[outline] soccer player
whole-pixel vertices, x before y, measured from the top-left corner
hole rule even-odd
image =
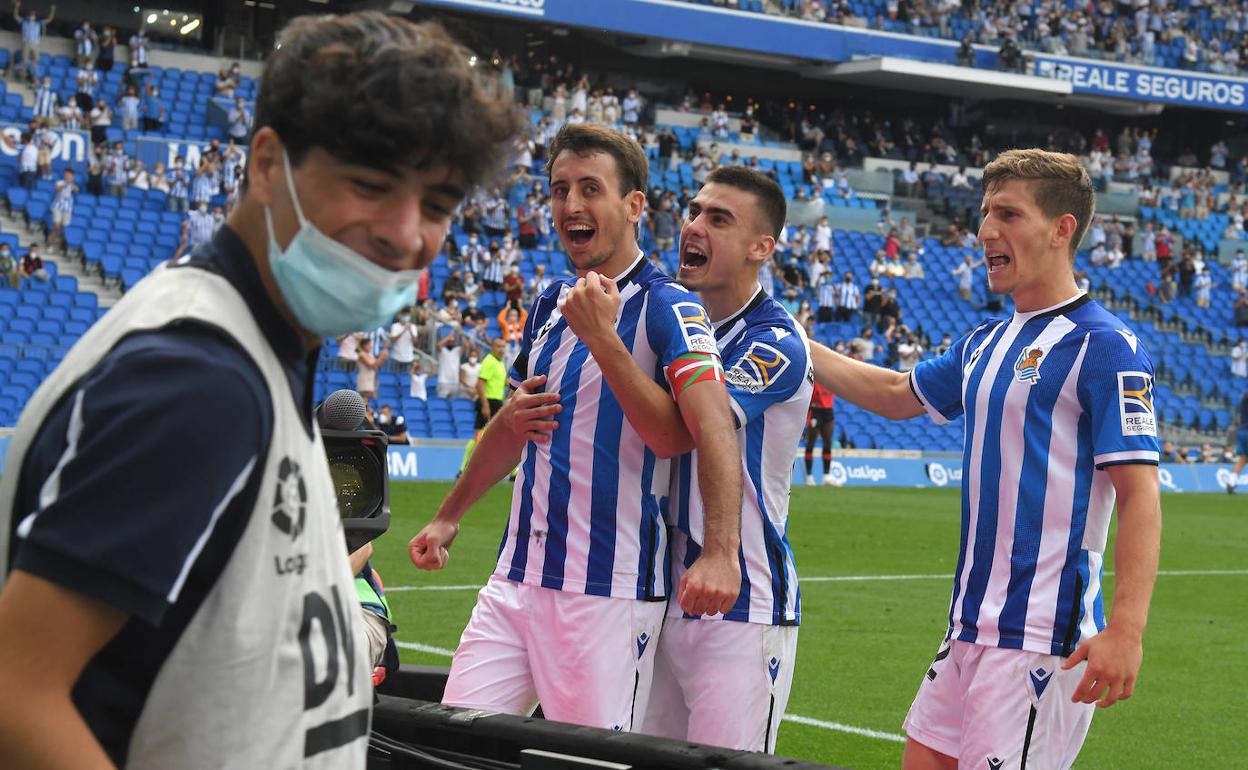
[[[786,537],[793,448],[801,436],[812,391],[808,346],[800,324],[758,284],[759,267],[771,260],[787,209],[780,186],[763,174],[744,167],[722,167],[711,172],[692,202],[681,235],[678,280],[703,300],[724,362],[736,431],[735,447],[743,475],[740,593],[732,607],[720,615],[701,617],[672,602],[659,641],[654,683],[642,732],[747,750],[772,751],[791,688],[800,614],[800,595],[792,550]],[[649,390],[656,402],[665,394],[633,362],[611,351],[623,345],[613,325],[621,295],[614,283],[591,272],[566,298],[563,315],[598,360],[615,362],[602,368],[609,382]],[[706,488],[695,485],[705,453],[701,447],[676,461],[667,516],[672,532],[672,583],[678,582],[714,536],[704,500]],[[673,432],[682,432],[676,403],[667,397],[663,415],[626,413],[630,421],[663,419]]]
[[[5,768],[365,768],[372,693],[365,633],[350,566],[326,457],[312,411],[316,362],[324,338],[375,326],[414,301],[420,273],[434,260],[465,191],[499,170],[521,123],[513,104],[467,64],[471,54],[437,27],[369,11],[351,15],[298,17],[284,30],[265,67],[249,152],[248,189],[210,242],[141,280],[74,348],[27,404],[10,449],[0,489],[0,752]]]
[[[621,730],[634,730],[645,710],[668,590],[677,590],[681,606],[694,615],[731,610],[741,585],[738,558],[741,479],[726,391],[714,337],[700,302],[645,261],[635,239],[644,206],[647,160],[638,143],[604,126],[565,125],[551,144],[547,167],[559,237],[580,277],[594,270],[613,277],[623,301],[614,323],[619,356],[636,362],[647,383],[667,382],[672,392],[604,383],[605,368],[618,363],[595,355],[568,329],[565,300],[571,287],[560,281],[537,297],[528,315],[521,349],[510,373],[513,386],[538,375],[559,395],[562,417],[549,442],[531,442],[507,428],[507,418],[488,424],[466,469],[431,521],[408,545],[413,564],[424,569],[441,568],[467,508],[520,462],[510,513],[494,575],[481,591],[452,663],[443,703],[515,714],[528,712],[539,699],[547,718]],[[658,502],[668,489],[668,463],[659,458],[677,454],[669,425],[623,417],[662,409],[675,396],[687,431],[705,454],[697,478],[706,500],[708,530],[714,533],[677,588],[668,582],[667,535]]]
[[[1228,494],[1235,494],[1239,475],[1248,463],[1248,389],[1246,389],[1237,406],[1235,442],[1236,460],[1226,487]]]
[[[813,474],[814,449],[818,440],[822,439],[822,451],[821,455],[823,470],[822,480],[825,485],[835,485],[836,482],[831,473],[831,463],[834,422],[833,406],[835,397],[832,391],[815,382],[811,401],[806,429],[805,451],[804,456],[806,483],[810,487],[816,484]]]
[[[1131,330],[1077,288],[1072,270],[1074,253],[1092,217],[1096,197],[1087,173],[1073,156],[1030,149],[1006,151],[984,169],[980,233],[991,291],[1011,294],[1017,309],[1012,318],[987,320],[938,357],[923,361],[910,374],[881,369],[812,344],[816,378],[848,401],[897,420],[928,413],[937,424],[966,416],[960,545],[946,635],[906,718],[905,767],[911,770],[934,768],[1068,768],[1082,745],[1095,709],[1131,697],[1142,658],[1142,639],[1158,560],[1161,521],[1152,360]],[[1106,624],[1102,592],[1104,551],[1115,499],[1118,509],[1113,611]]]

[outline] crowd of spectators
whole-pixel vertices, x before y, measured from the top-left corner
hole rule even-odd
[[[1056,0],[990,0],[782,0],[763,4],[765,12],[795,18],[923,36],[936,36],[995,46],[1008,45],[1053,54],[1096,58],[1126,63],[1174,67],[1214,73],[1243,74],[1248,66],[1248,7],[1241,3],[1175,2],[1171,0],[1067,3]],[[736,8],[738,0],[711,0],[712,4]]]
[[[689,202],[707,173],[722,164],[762,166],[749,147],[766,127],[802,150],[801,183],[794,202],[825,195],[854,196],[846,171],[870,156],[910,161],[897,176],[897,194],[920,198],[952,188],[972,191],[978,184],[966,169],[986,164],[995,152],[952,106],[947,121],[837,109],[826,115],[801,102],[745,98],[734,103],[689,91],[678,107],[698,115],[698,143],[683,147],[673,128],[655,124],[651,100],[630,86],[595,78],[556,57],[519,59],[495,54],[482,63],[501,70],[503,86],[540,114],[529,135],[516,144],[509,181],[498,188],[477,191],[462,207],[445,246],[447,274],[423,285],[419,302],[386,328],[362,331],[338,340],[339,366],[356,372],[358,389],[370,399],[376,395],[379,371],[405,373],[411,398],[426,398],[430,376],[441,398],[476,397],[475,372],[496,337],[503,341],[507,366],[518,349],[527,306],[553,280],[567,277],[555,259],[530,260],[532,251],[554,252],[556,245],[542,165],[548,145],[562,124],[589,121],[615,126],[644,144],[657,171],[691,170],[689,183],[657,185],[648,192],[639,241],[652,261],[669,273],[675,270],[673,249]],[[130,187],[166,192],[170,210],[185,213],[183,250],[207,240],[223,219],[242,180],[242,144],[251,130],[251,113],[240,97],[229,113],[228,141],[213,141],[193,165],[179,157],[169,169],[127,157],[123,144],[102,142],[114,120],[124,127],[159,125],[166,115],[157,90],[144,82],[126,82],[113,102],[94,93],[99,80],[92,72],[107,60],[100,42],[92,60],[80,59],[80,93],[63,100],[45,79],[36,97],[36,117],[23,136],[19,159],[22,185],[52,176],[47,156],[51,127],[91,126],[93,145],[83,187],[92,194],[124,196]],[[906,216],[896,223],[885,208],[878,227],[883,244],[865,275],[858,278],[837,263],[829,221],[783,229],[773,262],[763,267],[761,281],[806,327],[810,337],[827,339],[849,354],[905,370],[952,344],[905,322],[897,282],[927,279],[920,236]],[[1115,182],[1132,184],[1144,204],[1196,219],[1227,212],[1229,233],[1242,238],[1248,158],[1233,160],[1222,142],[1210,148],[1204,169],[1188,150],[1171,163],[1192,168],[1166,183],[1169,167],[1151,158],[1157,131],[1128,126],[1112,140],[1103,130],[1086,137],[1071,129],[1050,135],[1050,148],[1080,152],[1101,189]],[[1144,245],[1136,254],[1134,224],[1115,217],[1093,224],[1092,265],[1112,269],[1128,259],[1156,260],[1160,269],[1155,295],[1164,303],[1190,294],[1199,307],[1213,290],[1234,289],[1248,327],[1248,260],[1235,270],[1231,287],[1220,287],[1209,279],[1199,244],[1189,238],[1179,249],[1166,227],[1146,223],[1140,231]],[[57,244],[69,223],[79,183],[69,171],[57,183],[50,243]],[[978,263],[971,256],[946,279],[965,303],[974,303]],[[972,214],[968,209],[939,240],[945,246],[975,249]],[[239,83],[237,66],[219,71],[214,94],[231,99]],[[840,324],[839,340],[820,335],[819,324]],[[948,176],[918,165],[955,164],[960,170]],[[1227,170],[1232,183],[1219,186],[1212,170]]]

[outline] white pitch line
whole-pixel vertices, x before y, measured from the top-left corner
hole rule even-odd
[[[478,590],[483,586],[479,585],[468,585],[430,585],[408,586],[388,586],[384,589],[386,593],[395,592],[422,591],[455,591]]]
[[[951,580],[952,574],[902,574],[900,575],[857,575],[800,577],[800,583],[847,582],[865,582]],[[1171,577],[1210,576],[1241,576],[1248,575],[1248,569],[1211,569],[1207,570],[1158,570],[1158,576]],[[483,586],[464,584],[462,585],[441,585],[395,586],[386,587],[386,592],[435,591],[459,591],[478,590]],[[1107,571],[1104,576],[1111,577],[1116,574],[1112,571]]]
[[[782,719],[788,722],[880,740],[901,743],[907,741],[904,735],[884,732],[787,713]],[[950,579],[949,575],[909,575],[820,576],[801,578],[802,582],[850,582],[893,581]],[[1237,576],[1248,575],[1248,569],[1231,570],[1159,570],[1158,576]],[[478,585],[432,585],[428,586],[395,586],[387,588],[386,592],[419,591],[443,591],[480,590]],[[396,646],[403,649],[446,657],[453,657],[454,650],[433,646],[396,640]],[[1114,572],[1106,572],[1107,577]]]
[[[948,580],[953,577],[948,574],[911,574],[907,575],[873,575],[843,576],[821,576],[807,577],[799,576],[799,583],[838,582],[858,582],[891,581],[936,580]]]
[[[796,715],[787,714],[783,717],[784,721],[830,730],[848,733],[870,738],[902,743],[906,742],[906,736],[897,734],[889,733],[832,722]]]
[[[904,736],[867,729],[839,723],[815,719],[798,715],[785,715],[782,720],[829,730],[843,732],[875,739],[897,742],[906,742]],[[438,655],[444,657],[453,657],[454,650],[416,643],[395,641],[395,643],[398,648]]]
[[[453,657],[455,651],[448,649],[416,643],[406,642],[395,640],[395,644],[398,648],[439,655],[445,657]]]

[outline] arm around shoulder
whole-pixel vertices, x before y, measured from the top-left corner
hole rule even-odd
[[[924,413],[924,408],[911,388],[909,374],[873,365],[842,355],[813,340],[810,344],[812,362],[816,382],[832,391],[840,398],[890,419],[899,420],[915,417]]]

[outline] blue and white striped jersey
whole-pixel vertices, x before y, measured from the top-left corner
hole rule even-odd
[[[740,560],[743,584],[735,606],[723,619],[769,624],[797,625],[800,621],[800,594],[793,552],[787,537],[787,517],[795,449],[804,429],[813,388],[808,342],[799,323],[760,287],[744,308],[715,325],[715,335],[726,369],[725,374],[743,462],[743,489]],[[683,574],[701,553],[704,513],[697,481],[697,451],[675,460],[667,516],[672,529],[672,585],[677,586]],[[679,604],[671,602],[668,615],[683,616]]]
[[[960,547],[949,615],[949,636],[963,641],[1064,656],[1105,627],[1101,567],[1116,493],[1104,468],[1118,463],[1159,463],[1151,358],[1125,324],[1084,295],[1055,307],[985,322],[939,357],[921,362],[911,373],[911,388],[938,424],[966,414]]]
[[[511,385],[538,374],[548,375],[546,388],[560,392],[562,409],[549,444],[528,443],[523,454],[495,574],[511,580],[561,590],[619,598],[661,600],[667,596],[669,571],[667,536],[659,501],[669,490],[669,462],[656,458],[628,421],[585,345],[570,331],[560,312],[561,299],[571,287],[563,281],[552,284],[535,302],[527,319],[520,352],[510,372]],[[616,280],[622,298],[617,331],[639,366],[668,388],[663,369],[684,354],[716,355],[714,337],[699,299],[649,264],[640,253],[631,267]]]

